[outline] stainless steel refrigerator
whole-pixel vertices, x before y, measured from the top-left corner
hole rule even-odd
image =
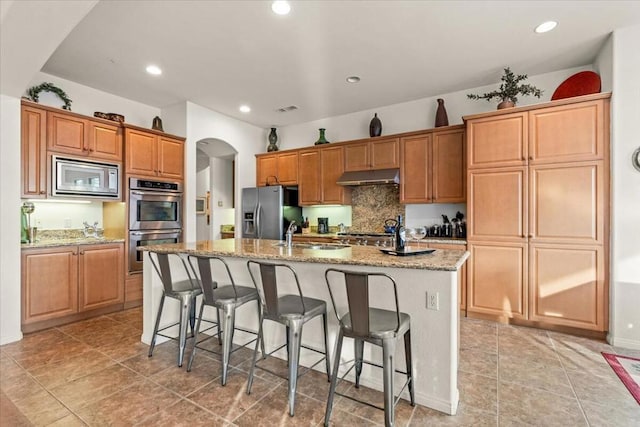
[[[294,219],[298,225],[298,232],[302,216],[302,209],[298,206],[298,190],[294,187],[272,186],[248,188],[242,189],[242,238],[256,238],[282,240],[289,224]]]

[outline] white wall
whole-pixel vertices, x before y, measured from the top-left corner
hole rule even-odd
[[[21,290],[20,281],[20,183],[20,99],[0,94],[0,234],[0,345],[21,339],[22,335],[20,324],[20,294]]]
[[[601,88],[602,92],[611,92],[613,88],[613,34],[608,37],[608,38],[598,54],[594,63],[594,71],[600,75],[601,81]]]
[[[640,37],[640,25],[615,31],[613,37],[612,153],[612,206],[611,304],[612,310],[609,337],[611,343],[618,346],[640,349],[640,172],[634,169],[631,163],[631,156],[634,150],[640,146],[640,139],[637,128],[640,117],[640,54],[638,48]]]

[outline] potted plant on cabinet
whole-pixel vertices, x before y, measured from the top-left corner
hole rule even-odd
[[[469,99],[485,99],[489,101],[495,98],[502,100],[501,101],[496,108],[500,109],[512,107],[517,103],[517,96],[520,95],[526,96],[531,95],[541,98],[543,91],[530,84],[518,84],[527,79],[527,74],[515,75],[507,66],[504,70],[504,74],[501,78],[502,83],[500,85],[499,89],[482,95],[472,94],[467,95]]]

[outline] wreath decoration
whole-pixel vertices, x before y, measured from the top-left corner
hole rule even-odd
[[[63,90],[57,87],[52,83],[44,82],[39,85],[31,87],[27,90],[27,94],[30,100],[34,102],[39,102],[39,93],[43,91],[52,92],[58,95],[65,104],[61,107],[66,110],[71,110],[71,105],[72,101]]]

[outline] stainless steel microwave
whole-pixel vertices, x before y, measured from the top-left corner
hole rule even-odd
[[[55,197],[84,197],[115,200],[121,198],[120,186],[121,178],[120,164],[112,164],[78,159],[58,156],[54,155],[52,158],[52,183],[51,194]]]

